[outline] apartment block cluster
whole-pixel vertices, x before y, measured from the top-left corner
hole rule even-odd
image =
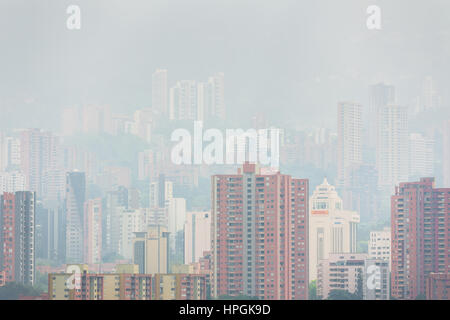
[[[67,108],[62,113],[62,131],[58,134],[38,129],[22,129],[0,135],[0,287],[12,282],[35,286],[38,272],[48,274],[48,298],[56,300],[124,299],[139,300],[168,299],[205,299],[243,296],[271,300],[311,300],[314,285],[318,299],[329,299],[344,292],[358,299],[378,300],[397,299],[449,299],[450,269],[450,120],[433,133],[409,131],[409,116],[440,108],[432,79],[426,78],[424,91],[413,111],[396,103],[395,87],[381,83],[370,87],[369,108],[353,102],[339,102],[337,109],[337,133],[321,128],[311,132],[284,129],[280,139],[280,167],[271,168],[248,162],[231,167],[174,165],[170,159],[170,134],[161,133],[161,127],[168,123],[203,121],[211,123],[226,119],[223,73],[218,73],[204,82],[176,81],[173,87],[169,86],[167,70],[159,69],[153,74],[151,107],[138,110],[130,117],[111,113],[109,107],[88,105],[81,108]],[[131,159],[114,162],[121,154],[102,156],[82,143],[84,139],[120,139],[123,135],[132,136],[144,144]],[[286,172],[308,168],[319,175],[298,178]],[[262,114],[251,119],[254,129],[270,127]],[[360,226],[384,221],[362,236],[358,231]],[[56,267],[42,265],[39,261],[51,261]],[[367,250],[360,245],[367,240]]]

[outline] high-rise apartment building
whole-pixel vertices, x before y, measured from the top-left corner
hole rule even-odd
[[[391,288],[392,296],[397,299],[415,299],[426,294],[426,278],[431,273],[450,273],[450,235],[448,231],[450,227],[450,188],[435,188],[434,178],[423,178],[416,182],[405,182],[396,187],[395,193],[391,198],[391,226],[392,230],[391,249],[392,274],[391,281]]]
[[[360,221],[359,213],[352,211],[344,210],[343,206],[343,202],[336,191],[334,186],[330,185],[326,179],[321,185],[317,186],[310,200],[309,223],[309,281],[317,279],[317,267],[320,261],[324,259],[328,259],[329,254],[336,253],[352,253],[356,252],[356,242],[357,226]]]
[[[186,219],[186,199],[182,198],[172,198],[168,200],[167,207],[168,225],[169,239],[170,261],[170,267],[174,264],[184,264],[184,226]]]
[[[128,207],[128,189],[124,187],[119,187],[115,190],[111,191],[106,194],[105,210],[102,213],[103,217],[103,225],[102,236],[103,234],[102,246],[104,253],[108,254],[117,253],[119,250],[119,246],[121,231],[121,214],[122,210],[126,210]]]
[[[298,179],[278,173],[262,174],[255,164],[245,163],[237,174],[221,175],[212,175],[212,256],[213,264],[212,295],[216,297],[227,295],[235,296],[242,295],[257,297],[263,299],[308,299],[308,180]]]
[[[84,249],[84,258],[83,262],[89,264],[96,264],[101,263],[102,255],[102,201],[101,197],[96,199],[92,199],[85,202],[84,223],[84,235],[85,240]]]
[[[343,102],[338,104],[338,121],[337,125],[338,131],[337,160],[338,171],[337,184],[340,187],[348,186],[350,177],[353,170],[357,169],[362,162],[362,107],[360,104],[349,102]]]
[[[444,187],[450,187],[450,119],[449,119],[445,121],[444,120],[443,129],[443,156],[442,167],[443,171]]]
[[[368,250],[369,258],[377,259],[381,260],[388,261],[390,266],[391,256],[391,228],[387,227],[380,231],[371,231],[370,234],[368,246]]]
[[[33,285],[35,280],[35,211],[36,197],[34,192],[24,191],[13,193],[4,193],[0,198],[0,271],[5,273],[5,282],[16,282],[28,285]]]
[[[113,130],[111,108],[107,105],[84,105],[81,111],[81,129],[83,133],[90,134],[94,134],[105,133],[112,134]]]
[[[132,259],[133,255],[133,241],[136,232],[144,232],[146,224],[145,223],[145,213],[143,209],[132,209],[118,208],[118,214],[117,218],[119,223],[118,229],[119,233],[117,238],[115,234],[113,238],[119,240],[118,247],[118,252],[123,258],[128,259]]]
[[[450,300],[450,290],[449,292],[450,284],[450,273],[430,273],[427,278],[426,287],[426,300]]]
[[[169,106],[168,101],[168,71],[165,69],[157,69],[152,75],[152,107],[154,111],[160,114],[167,115],[169,110],[168,107]]]
[[[21,132],[20,139],[21,163],[21,170],[26,178],[26,189],[32,191],[37,192],[37,196],[45,196],[44,189],[44,176],[49,175],[49,173],[61,169],[58,157],[58,152],[60,147],[58,138],[49,132],[42,131],[38,129],[29,129]]]
[[[85,219],[84,216],[84,207],[86,196],[86,187],[85,172],[68,172],[66,175],[66,183],[65,214],[66,222],[65,220],[66,227],[65,231],[66,239],[65,237],[66,249],[66,263],[79,263],[83,262],[84,247],[85,243],[84,224]]]
[[[0,194],[4,193],[5,192],[13,193],[17,191],[25,191],[26,180],[24,175],[20,172],[18,171],[15,171],[11,172],[0,172]]]
[[[181,120],[198,120],[198,90],[196,81],[192,80],[183,80],[177,82],[175,86],[170,89],[170,105],[169,103],[170,108],[169,111],[170,119]]]
[[[440,108],[442,103],[442,99],[439,95],[435,84],[432,77],[430,76],[426,76],[423,82],[422,89],[422,96],[420,102],[420,106],[422,110],[433,110]]]
[[[224,94],[224,73],[220,72],[210,77],[209,77],[207,82],[201,83],[198,84],[198,115],[197,119],[201,121],[205,120],[216,119],[225,119],[226,115],[225,101]]]
[[[396,105],[391,104],[378,108],[377,125],[377,140],[376,159],[378,174],[378,184],[381,189],[390,195],[397,184],[403,181],[407,181],[409,176],[409,149],[408,118],[408,111],[407,107],[403,107]]]
[[[169,235],[166,227],[162,226],[152,225],[148,227],[146,232],[136,232],[133,242],[133,263],[139,265],[139,272],[152,274],[159,273],[167,273],[169,266]]]

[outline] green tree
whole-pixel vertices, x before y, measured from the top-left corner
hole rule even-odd
[[[2,287],[0,287],[0,300],[16,300],[18,299],[20,295],[29,296],[38,296],[42,293],[39,290],[31,286],[27,286],[17,283],[13,282],[9,282]]]

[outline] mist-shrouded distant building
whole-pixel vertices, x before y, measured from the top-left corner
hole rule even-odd
[[[34,285],[35,279],[35,217],[36,193],[27,191],[20,191],[15,193],[4,193],[0,198],[0,272],[4,272],[5,282],[16,282],[28,285]]]
[[[84,105],[81,110],[81,129],[82,133],[87,134],[97,134],[104,133],[113,134],[112,117],[110,108],[108,105]]]
[[[346,291],[352,294],[357,294],[359,289],[361,291],[363,290],[362,282],[364,277],[365,261],[367,258],[367,254],[363,253],[335,253],[330,255],[326,258],[319,261],[317,275],[317,296],[322,299],[327,299],[332,290],[341,290]],[[362,292],[358,292],[360,293],[362,299]]]
[[[139,273],[153,274],[160,273],[167,273],[169,266],[169,235],[166,227],[163,226],[149,225],[146,231],[140,232],[136,232],[133,242],[133,263],[139,266]]]
[[[224,73],[220,72],[208,78],[208,82],[198,83],[198,115],[197,119],[201,121],[207,121],[213,119],[222,119],[222,120],[226,118],[226,112],[224,92]]]
[[[309,277],[310,281],[317,279],[317,270],[319,262],[324,259],[328,259],[328,256],[333,253],[352,253],[356,252],[356,239],[357,225],[360,220],[359,213],[352,211],[344,210],[343,206],[343,202],[336,191],[334,186],[330,185],[326,179],[321,185],[317,186],[310,200],[309,227]]]
[[[80,132],[81,130],[81,113],[78,107],[74,106],[75,107],[69,107],[65,108],[62,110],[61,119],[61,129],[60,131],[63,136],[72,136]]]
[[[351,102],[343,102],[338,104],[338,121],[337,125],[338,131],[337,154],[337,186],[341,187],[345,187],[349,185],[349,179],[352,171],[359,167],[362,162],[362,106],[359,104]]]
[[[169,95],[168,88],[168,70],[164,69],[157,69],[152,75],[152,109],[156,112],[163,115],[168,115],[169,110],[168,105],[169,107],[168,100]]]
[[[160,174],[157,181],[151,182],[150,185],[149,208],[165,208],[169,200],[173,198],[173,184],[171,181],[167,181],[164,175]]]
[[[134,120],[134,130],[133,134],[145,141],[149,143],[151,142],[152,135],[151,134],[152,130],[153,118],[153,114],[152,109],[148,108],[143,108],[135,111],[133,116]]]
[[[421,177],[428,177],[433,176],[434,172],[434,140],[417,133],[411,133],[409,140],[409,179],[418,179]]]
[[[450,187],[450,119],[444,121],[443,128],[443,161],[442,163],[443,167],[443,171],[444,187]]]
[[[177,81],[176,85],[169,90],[169,118],[172,120],[196,120],[200,121],[217,120],[224,120],[226,116],[226,112],[224,92],[224,73],[218,72],[208,78],[207,82],[197,82],[193,80],[187,80]]]
[[[245,163],[237,174],[219,175],[212,176],[212,232],[211,236],[212,260],[212,296],[219,297],[224,295],[233,296],[243,295],[273,300],[283,300],[308,299],[308,179],[295,179],[288,175],[277,173],[263,174],[255,164]]]
[[[360,299],[367,300],[389,300],[390,296],[388,261],[369,258],[366,253],[332,253],[327,259],[321,260],[318,265],[317,292],[318,297],[322,299],[327,299],[333,291],[337,290],[341,292],[345,291],[356,296]]]
[[[420,181],[400,183],[396,188],[395,193],[391,198],[391,227],[392,231],[391,248],[391,294],[396,299],[415,299],[426,294],[426,279],[432,273],[450,273],[450,257],[449,253],[450,247],[449,237],[450,221],[450,188],[435,188],[434,178],[421,178]]]
[[[426,287],[426,300],[450,300],[450,292],[448,289],[450,286],[450,273],[430,273],[427,278]]]
[[[351,171],[348,185],[340,190],[342,197],[345,209],[352,210],[358,212],[360,216],[361,222],[372,222],[377,221],[380,217],[380,193],[378,189],[378,173],[374,165],[370,164],[363,164]]]
[[[102,214],[102,223],[103,227],[102,238],[103,245],[102,246],[102,251],[106,254],[111,254],[118,253],[119,248],[120,234],[120,212],[124,209],[128,209],[128,189],[121,186],[115,190],[111,191],[106,194],[106,200],[104,214]]]
[[[205,252],[211,250],[211,214],[208,210],[204,212],[187,212],[184,228],[184,263],[186,264],[197,263],[203,257]]]
[[[84,221],[84,236],[85,240],[84,251],[84,258],[83,262],[89,264],[96,264],[101,263],[102,255],[102,201],[101,197],[96,199],[91,199],[85,202]]]
[[[408,122],[408,108],[392,104],[378,108],[377,125],[377,140],[376,159],[378,174],[378,184],[385,194],[391,194],[397,184],[403,181],[407,181],[409,177],[409,145]]]
[[[66,175],[66,197],[65,201],[66,225],[65,233],[66,237],[65,241],[66,243],[66,263],[82,263],[85,243],[84,224],[84,205],[86,197],[86,187],[85,172],[68,172]]]

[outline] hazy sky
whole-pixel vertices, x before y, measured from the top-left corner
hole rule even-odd
[[[448,90],[450,83],[450,0],[271,0],[70,0],[0,0],[0,128],[33,126],[59,128],[59,112],[63,107],[86,103],[110,104],[117,112],[128,112],[151,105],[151,74],[158,66],[169,69],[169,85],[183,79],[205,80],[210,74],[221,71],[225,73],[228,114],[246,119],[258,110],[265,113],[268,118],[301,126],[335,126],[336,108],[338,100],[353,100],[366,104],[368,85],[383,80],[396,85],[400,104],[407,104],[417,95],[423,76],[432,74],[445,101],[449,101]],[[78,32],[66,29],[66,9],[71,3],[81,6],[82,28]],[[374,4],[380,6],[382,13],[382,31],[373,31],[366,28],[367,7]]]

